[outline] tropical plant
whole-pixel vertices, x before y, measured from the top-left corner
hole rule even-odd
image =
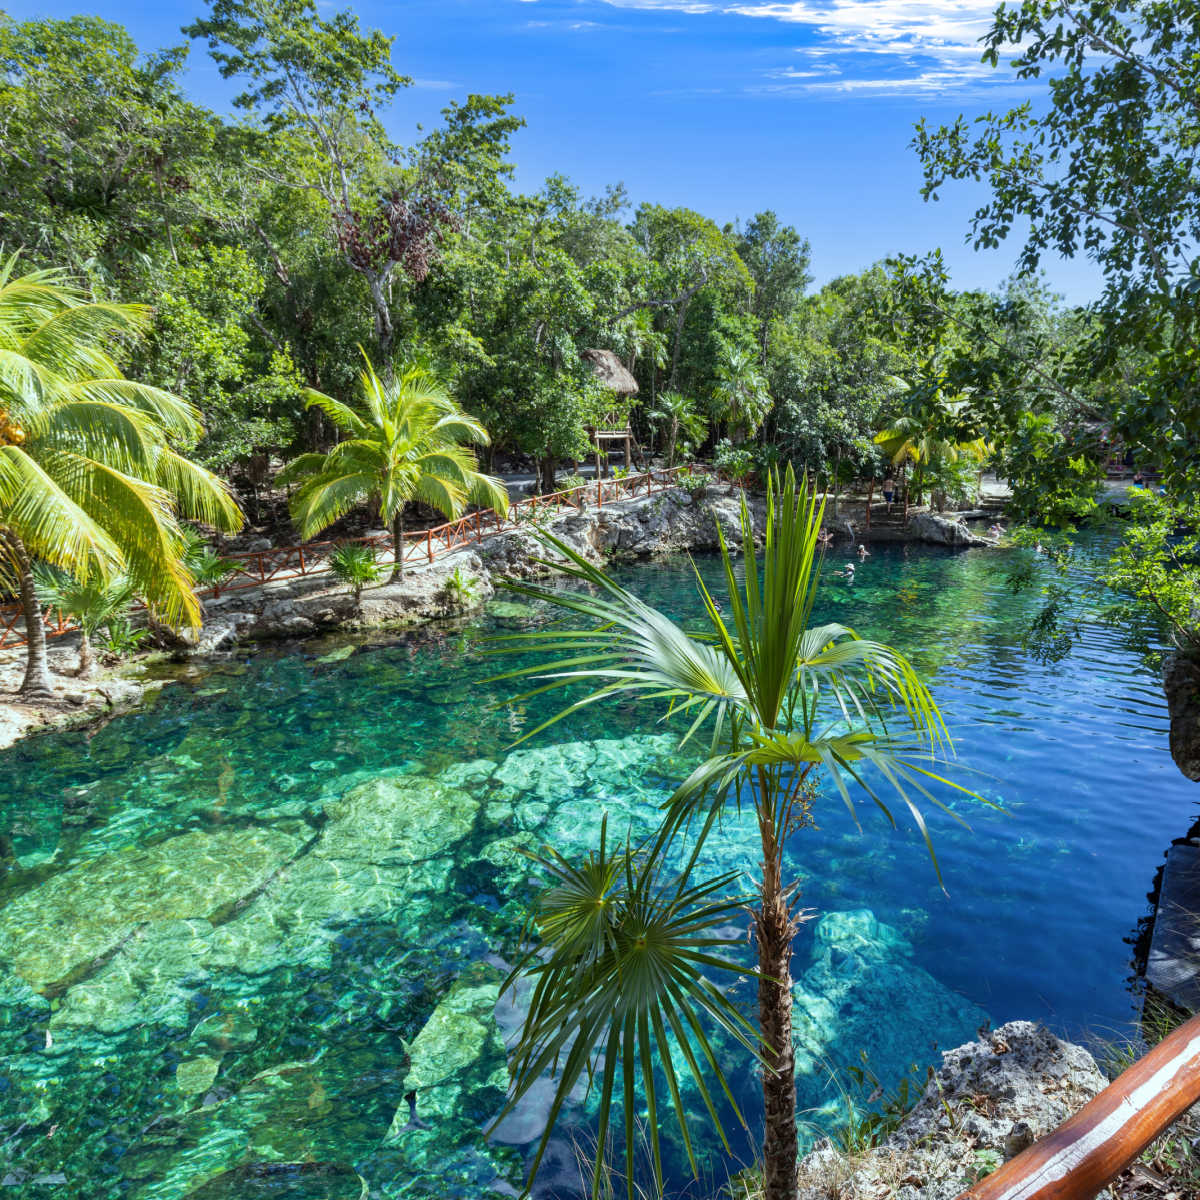
[[[444,587],[448,599],[456,608],[465,609],[478,593],[479,582],[476,578],[466,573],[461,566],[457,566],[446,580]]]
[[[981,465],[992,450],[988,441],[974,432],[968,392],[954,392],[948,381],[946,372],[931,359],[923,363],[918,381],[911,386],[899,380],[894,381],[904,394],[904,410],[873,438],[895,467],[914,465],[912,493],[918,506],[922,503],[926,479],[931,469],[965,459]]]
[[[732,347],[725,350],[718,372],[718,383],[714,390],[714,399],[718,404],[723,418],[727,421],[734,440],[742,440],[753,433],[760,427],[770,411],[771,400],[766,381],[759,368],[755,355],[744,349]]]
[[[62,270],[39,270],[18,276],[16,255],[0,264],[0,516],[0,553],[16,583],[24,612],[28,649],[23,695],[51,695],[44,631],[33,572],[36,559],[63,569],[84,586],[124,576],[166,621],[199,623],[200,611],[184,556],[177,514],[231,531],[241,526],[241,515],[224,484],[173,449],[173,442],[192,442],[202,433],[194,410],[176,395],[124,378],[112,355],[116,347],[146,330],[149,313],[139,306],[90,302]]]
[[[689,468],[682,468],[674,478],[675,485],[683,489],[694,499],[700,498],[715,481],[712,474],[703,470]]]
[[[106,653],[118,658],[124,657],[136,652],[142,643],[150,634],[150,630],[143,627],[135,627],[128,617],[115,617],[106,624],[100,638],[100,645]]]
[[[302,483],[292,498],[291,511],[303,538],[311,538],[361,503],[373,500],[392,535],[394,554],[393,578],[402,576],[404,559],[403,514],[408,501],[422,501],[452,519],[461,514],[468,502],[491,507],[503,515],[508,510],[508,494],[501,481],[479,472],[474,454],[463,443],[488,444],[488,434],[481,424],[458,407],[445,387],[426,367],[410,366],[382,380],[368,361],[361,376],[362,400],[357,409],[321,393],[309,390],[306,404],[319,408],[348,438],[326,453],[301,454],[278,475],[278,484]]]
[[[244,569],[234,560],[223,556],[213,549],[199,531],[186,525],[183,530],[183,558],[196,585],[200,588],[216,588],[233,574],[243,573]]]
[[[655,406],[646,415],[651,422],[659,428],[662,439],[662,449],[669,467],[674,465],[678,450],[699,445],[707,434],[708,422],[694,399],[676,391],[666,391],[659,396]]]
[[[903,654],[837,623],[809,626],[819,581],[818,536],[825,507],[789,471],[769,478],[762,564],[747,563],[741,585],[732,554],[721,538],[725,590],[720,604],[698,578],[708,628],[696,637],[633,595],[558,539],[542,535],[562,561],[550,564],[590,590],[568,592],[530,582],[504,585],[581,617],[584,627],[526,632],[501,639],[508,652],[542,651],[551,661],[515,669],[505,678],[537,678],[537,692],[587,684],[590,689],[526,736],[605,698],[656,700],[691,721],[683,743],[708,739],[707,756],[669,799],[660,830],[645,845],[611,854],[601,825],[601,849],[576,866],[553,852],[540,861],[551,880],[531,915],[529,955],[516,971],[533,977],[532,1003],[512,1061],[511,1109],[550,1067],[560,1065],[549,1123],[597,1054],[605,1058],[598,1116],[607,1130],[615,1071],[621,1070],[627,1131],[636,1076],[646,1094],[656,1171],[660,1173],[653,1054],[661,1063],[686,1148],[692,1145],[672,1057],[680,1053],[705,1098],[705,1074],[729,1091],[699,1023],[705,1015],[755,1052],[761,1063],[764,1115],[765,1200],[793,1200],[796,1194],[797,1130],[791,1019],[790,949],[798,925],[797,884],[784,878],[783,845],[810,817],[818,771],[830,782],[857,821],[854,784],[893,821],[885,796],[889,791],[909,810],[933,857],[929,833],[914,793],[944,809],[924,784],[932,780],[974,794],[942,777],[937,765],[953,751],[932,694]],[[733,876],[698,883],[690,878],[705,838],[732,804],[752,808],[761,840],[761,870],[753,916],[757,955],[758,1036],[750,1040],[729,1003],[704,971],[737,969],[717,948],[731,948],[715,927],[725,918]],[[743,498],[741,517],[743,545],[755,545],[754,522]],[[686,851],[674,839],[685,830],[695,835]]]
[[[753,451],[745,446],[735,446],[727,439],[722,439],[715,448],[713,460],[714,467],[727,478],[738,483],[745,481],[754,471],[756,463],[756,457]]]
[[[330,556],[329,563],[330,571],[336,579],[352,588],[355,606],[359,604],[363,587],[379,580],[383,573],[383,569],[376,561],[374,548],[360,543],[347,543],[337,547]]]
[[[78,624],[80,635],[78,675],[85,679],[94,672],[93,640],[100,628],[124,617],[134,597],[134,584],[126,577],[119,576],[106,580],[98,576],[82,582],[66,571],[38,562],[34,567],[34,578],[38,599],[43,607],[58,611]]]

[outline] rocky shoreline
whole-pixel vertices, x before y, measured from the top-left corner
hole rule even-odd
[[[163,657],[198,659],[229,653],[240,643],[289,639],[386,626],[402,627],[459,617],[480,607],[495,593],[495,578],[526,578],[547,572],[537,561],[546,555],[531,525],[495,535],[429,563],[409,567],[403,580],[365,590],[357,606],[350,592],[326,574],[271,581],[259,587],[228,591],[206,602],[203,628],[173,637],[166,633],[160,651],[83,680],[73,678],[76,642],[70,635],[50,642],[50,666],[60,682],[55,700],[26,705],[14,697],[23,671],[20,653],[0,660],[0,696],[7,692],[13,698],[0,701],[0,750],[31,732],[84,724],[135,707],[147,689],[161,687],[163,680],[146,679],[146,668]],[[668,553],[716,551],[719,528],[730,548],[741,552],[740,491],[726,484],[714,484],[698,497],[681,488],[577,511],[569,509],[539,524],[592,561],[645,558]],[[959,516],[915,512],[901,534],[904,540],[960,548],[989,546],[995,544],[972,533]],[[826,521],[834,538],[858,540],[866,535],[845,517]],[[750,506],[760,533],[764,511],[761,500],[751,497]],[[886,531],[871,529],[872,540],[878,540]],[[887,530],[887,540],[896,540],[897,531]]]
[[[953,1200],[971,1185],[1055,1129],[1107,1086],[1108,1081],[1087,1049],[1060,1039],[1042,1025],[1016,1020],[994,1030],[980,1029],[978,1039],[944,1053],[941,1069],[931,1073],[920,1099],[883,1144],[848,1157],[826,1142],[801,1162],[799,1200]]]

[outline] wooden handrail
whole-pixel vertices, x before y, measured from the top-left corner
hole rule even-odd
[[[271,580],[326,573],[329,569],[327,558],[316,557],[320,551],[333,549],[340,544],[358,544],[382,549],[390,545],[390,535],[313,542],[263,551],[232,552],[224,557],[240,565],[234,577],[241,582],[226,582],[196,594],[216,598],[223,593],[258,587]],[[403,557],[407,562],[415,551],[419,556],[423,544],[425,557],[431,562],[441,553],[447,553],[470,540],[481,541],[485,535],[482,518],[489,516],[494,533],[505,529],[505,520],[492,508],[481,513],[469,514],[431,529],[405,532]],[[536,514],[539,508],[562,509],[576,505],[582,513],[590,488],[596,486],[596,507],[603,508],[604,481],[598,480],[575,488],[518,501],[509,507],[510,514],[525,508]],[[623,490],[636,497],[638,482],[645,479],[647,494],[653,492],[655,483],[668,488],[678,473],[690,468],[680,465],[655,472],[650,471],[609,481],[613,487],[612,499],[619,499]],[[16,625],[23,620],[20,604],[0,605],[0,647],[25,644],[25,636],[16,632]],[[57,626],[50,626],[47,612],[47,637],[59,636],[76,628],[59,614]],[[298,570],[290,568],[289,557],[298,556]],[[434,538],[440,541],[440,548],[435,553]],[[305,558],[306,549],[313,557],[311,561]]]
[[[1200,1098],[1200,1014],[1180,1026],[1066,1122],[965,1192],[958,1200],[1091,1200]]]

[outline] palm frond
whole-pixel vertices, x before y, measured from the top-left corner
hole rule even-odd
[[[740,1123],[745,1124],[702,1022],[706,1019],[756,1056],[760,1045],[754,1029],[709,976],[743,974],[744,965],[722,954],[734,943],[719,930],[737,916],[743,901],[730,895],[734,874],[695,884],[663,872],[661,859],[640,848],[610,851],[604,822],[598,848],[576,865],[552,851],[533,857],[548,878],[527,931],[528,951],[506,982],[506,991],[524,976],[531,986],[529,1012],[511,1059],[510,1097],[495,1123],[500,1124],[548,1072],[556,1085],[544,1132],[531,1165],[530,1180],[536,1175],[558,1116],[569,1095],[582,1083],[595,1088],[597,1058],[605,1058],[599,1085],[597,1156],[593,1176],[593,1197],[599,1195],[619,1069],[624,1093],[626,1173],[632,1198],[633,1160],[632,1099],[639,1084],[651,1113],[649,1124],[655,1174],[662,1188],[655,1060],[661,1065],[670,1100],[694,1172],[691,1129],[678,1084],[681,1071],[689,1074],[725,1147],[729,1147],[708,1082],[715,1079]]]
[[[0,445],[0,521],[17,535],[33,555],[68,570],[82,580],[88,580],[98,573],[104,578],[116,572],[124,561],[121,549],[106,528],[96,520],[37,462],[18,446]]]

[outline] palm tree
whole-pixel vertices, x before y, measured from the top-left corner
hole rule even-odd
[[[981,464],[992,450],[986,438],[970,436],[969,390],[951,394],[946,375],[932,359],[923,364],[917,385],[911,387],[902,380],[895,380],[898,390],[908,393],[905,412],[893,419],[874,439],[895,467],[904,467],[914,463],[913,486],[917,505],[921,505],[927,469],[940,462],[956,462],[965,457]]]
[[[771,401],[766,381],[758,368],[756,356],[751,352],[737,348],[730,348],[725,351],[718,373],[718,381],[713,397],[721,406],[730,428],[731,440],[740,441],[752,434],[760,427],[770,411]]]
[[[353,543],[340,545],[329,557],[329,568],[334,577],[351,588],[356,609],[360,606],[362,588],[379,580],[384,570],[376,561],[375,552],[370,546]]]
[[[698,1020],[705,1014],[746,1042],[735,1011],[704,971],[737,969],[716,952],[729,879],[693,883],[689,878],[705,838],[730,804],[753,808],[762,848],[752,921],[757,948],[758,1030],[754,1040],[761,1071],[764,1112],[764,1200],[793,1200],[796,1194],[797,1143],[790,958],[798,923],[797,884],[784,878],[783,848],[789,836],[807,823],[821,772],[857,819],[849,784],[858,785],[894,824],[885,796],[889,791],[907,808],[934,854],[915,792],[944,808],[925,786],[953,750],[938,708],[911,664],[897,651],[835,623],[810,626],[819,577],[818,537],[824,509],[790,471],[769,479],[762,568],[747,562],[742,586],[722,538],[726,594],[719,604],[697,577],[708,628],[696,637],[628,592],[557,539],[542,535],[564,561],[559,569],[589,589],[570,593],[531,583],[507,584],[513,591],[557,605],[584,620],[584,628],[542,630],[505,637],[503,652],[541,650],[555,659],[511,672],[505,678],[536,677],[537,691],[590,684],[590,690],[529,734],[605,698],[656,700],[691,721],[684,742],[706,735],[707,756],[669,800],[660,830],[647,844],[613,856],[604,847],[577,867],[553,852],[541,862],[552,878],[532,917],[529,956],[518,968],[534,978],[531,1006],[513,1060],[509,1111],[548,1069],[561,1064],[551,1122],[583,1071],[603,1054],[600,1118],[602,1154],[615,1069],[621,1066],[628,1124],[636,1072],[647,1095],[656,1172],[659,1159],[652,1051],[658,1055],[689,1155],[691,1145],[667,1028],[716,1121],[698,1060],[728,1090]],[[698,833],[681,872],[667,869],[680,856],[673,839],[689,827]],[[743,498],[741,520],[744,546],[754,545],[753,521]]]
[[[82,678],[90,677],[94,670],[93,638],[100,627],[122,618],[127,614],[135,593],[134,585],[127,577],[119,576],[107,581],[96,576],[84,583],[62,570],[39,563],[34,568],[35,583],[39,600],[47,608],[58,611],[74,620],[80,630],[79,662],[77,675]]]
[[[412,366],[383,381],[368,362],[361,376],[363,399],[358,409],[317,392],[308,392],[307,405],[319,407],[348,438],[326,454],[316,453],[299,456],[277,478],[278,483],[302,482],[292,499],[291,509],[303,539],[312,538],[362,502],[377,503],[381,517],[392,534],[394,553],[393,579],[403,575],[403,513],[407,502],[418,500],[442,512],[449,519],[460,515],[469,501],[507,513],[509,496],[501,481],[479,472],[474,454],[461,443],[488,444],[486,429],[458,407],[445,387],[425,368]]]
[[[178,514],[231,532],[241,527],[242,516],[223,482],[172,449],[172,441],[194,442],[202,431],[195,410],[177,396],[124,378],[112,356],[114,348],[145,331],[149,311],[139,306],[90,302],[62,270],[39,270],[18,276],[15,254],[0,264],[0,557],[21,599],[27,635],[27,667],[20,693],[29,696],[51,695],[44,630],[33,571],[36,560],[61,568],[86,585],[127,575],[138,592],[168,621],[199,623],[200,611],[182,552]]]
[[[656,407],[647,413],[648,419],[663,430],[664,448],[668,466],[674,466],[677,447],[683,439],[690,445],[697,445],[702,442],[707,432],[707,420],[698,410],[695,400],[677,391],[666,391],[658,397]]]

